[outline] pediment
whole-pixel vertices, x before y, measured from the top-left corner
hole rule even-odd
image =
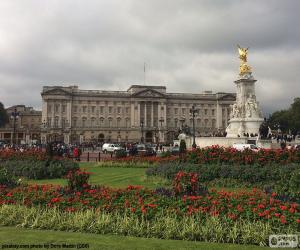
[[[58,88],[53,88],[55,89],[51,89],[43,92],[42,95],[70,95],[70,93],[62,89]]]
[[[151,89],[145,89],[143,90],[133,94],[132,96],[137,97],[143,97],[158,98],[165,97],[164,94],[161,93],[155,90]]]
[[[236,95],[232,94],[225,94],[219,98],[219,100],[223,100],[234,101],[236,100]]]

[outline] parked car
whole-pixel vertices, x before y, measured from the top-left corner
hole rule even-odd
[[[252,144],[233,144],[233,146],[232,147],[240,151],[244,151],[245,149],[249,149],[254,151],[258,151],[259,149],[256,145]]]
[[[118,145],[119,144],[104,143],[102,147],[102,152],[105,153],[115,153],[117,151],[122,149],[123,148]]]

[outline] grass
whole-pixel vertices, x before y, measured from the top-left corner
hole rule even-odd
[[[145,168],[133,168],[111,167],[101,167],[94,163],[84,163],[80,164],[81,169],[86,169],[87,171],[92,173],[90,180],[90,184],[104,185],[117,188],[121,188],[126,187],[129,185],[139,185],[143,186],[147,188],[154,188],[164,186],[167,184],[167,181],[159,177],[155,177],[147,178],[145,174]],[[66,185],[66,179],[45,179],[43,180],[29,180],[28,183],[33,184],[47,184]]]
[[[200,242],[195,242],[172,240],[149,239],[125,236],[105,235],[99,235],[83,233],[65,232],[45,230],[37,230],[9,227],[0,227],[0,241],[3,249],[3,244],[26,244],[30,245],[45,244],[53,244],[53,249],[55,245],[62,246],[62,244],[89,244],[89,248],[85,249],[199,249],[222,250],[226,249],[235,250],[246,250],[267,249],[266,247],[262,247],[250,245],[244,245],[224,244]],[[77,249],[75,247],[68,249]],[[59,248],[63,250],[67,248]]]

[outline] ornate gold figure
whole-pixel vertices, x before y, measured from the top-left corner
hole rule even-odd
[[[250,74],[252,73],[251,68],[247,63],[247,59],[248,51],[249,48],[243,48],[238,45],[237,45],[238,47],[239,57],[241,61],[240,62],[240,74],[238,75],[242,76],[246,74]]]

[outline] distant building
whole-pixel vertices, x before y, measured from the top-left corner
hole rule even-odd
[[[142,140],[155,143],[159,142],[164,143],[170,143],[176,138],[179,129],[183,126],[187,126],[192,127],[192,121],[190,113],[190,109],[194,104],[199,111],[195,119],[196,135],[209,135],[219,131],[224,131],[228,123],[230,111],[230,105],[234,103],[235,99],[235,93],[212,93],[210,90],[200,94],[178,93],[167,93],[165,86],[131,85],[127,91],[82,90],[75,86],[64,87],[62,86],[44,86],[42,92],[42,129],[41,136],[42,142],[57,141],[63,141],[67,143],[96,141],[101,142],[125,142],[123,141],[136,142]]]
[[[31,107],[27,107],[24,105],[16,105],[6,109],[7,112],[10,118],[9,123],[4,127],[0,129],[0,140],[10,143],[14,142],[18,144],[25,143],[29,144],[30,143],[38,141],[39,143],[41,136],[40,132],[41,130],[41,124],[42,112],[35,110]],[[15,130],[14,127],[14,119],[12,115],[15,111],[18,116],[16,116],[15,123]]]

